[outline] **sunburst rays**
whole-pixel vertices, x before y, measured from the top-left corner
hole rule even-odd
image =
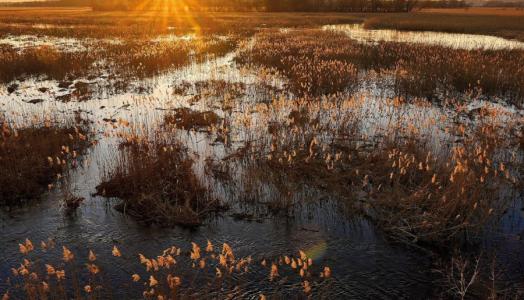
[[[140,17],[146,15],[155,17],[154,23],[150,25],[160,27],[166,30],[170,27],[176,28],[181,27],[185,28],[190,27],[195,35],[201,35],[202,28],[196,17],[192,12],[192,8],[197,8],[200,6],[197,2],[190,0],[142,0],[135,5],[130,13],[132,17]]]

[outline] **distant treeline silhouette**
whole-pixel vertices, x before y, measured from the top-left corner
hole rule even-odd
[[[483,6],[488,7],[515,7],[524,8],[524,1],[501,1],[495,0],[493,1],[486,1],[483,5]]]
[[[222,11],[257,11],[280,12],[300,11],[303,12],[405,12],[413,10],[418,2],[417,0],[199,0],[197,1],[187,1],[185,4],[189,10]],[[92,7],[96,10],[132,9],[143,0],[92,0]],[[174,1],[172,0],[156,0],[162,2]]]
[[[257,11],[280,12],[300,11],[305,12],[408,12],[412,10],[425,7],[442,8],[446,8],[467,7],[467,3],[462,0],[351,0],[193,0],[191,1],[183,1],[189,10],[199,11]],[[181,0],[152,0],[148,6],[139,5],[146,0],[52,0],[50,1],[6,3],[2,5],[17,6],[34,6],[38,7],[49,6],[89,6],[96,10],[132,10],[140,7],[145,10],[168,6],[163,4],[176,3]]]

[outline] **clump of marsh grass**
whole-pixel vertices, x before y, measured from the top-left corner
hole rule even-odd
[[[43,126],[36,125],[31,127],[18,128],[5,120],[0,122],[0,127],[2,131],[0,135],[0,166],[2,173],[0,180],[0,205],[21,205],[37,198],[46,190],[52,187],[54,182],[59,179],[65,170],[78,164],[79,157],[89,144],[85,130],[74,126],[53,126],[49,123]]]
[[[495,35],[507,38],[517,38],[524,41],[524,26],[522,22],[522,17],[518,16],[484,15],[465,12],[464,14],[428,13],[394,15],[390,14],[372,17],[368,19],[364,22],[364,27],[370,29],[389,29],[413,31],[432,31],[458,33],[483,34]]]
[[[503,97],[518,105],[522,105],[522,98],[524,94],[524,50],[473,50],[453,49],[440,46],[420,45],[404,43],[383,42],[372,44],[364,44],[353,40],[341,33],[318,30],[292,30],[287,32],[275,31],[265,31],[256,35],[254,45],[243,49],[237,59],[240,63],[275,69],[287,77],[292,91],[300,96],[309,95],[317,96],[339,92],[351,92],[364,82],[364,76],[358,76],[359,71],[376,70],[380,77],[388,78],[393,74],[393,90],[396,95],[406,97],[422,97],[430,99],[440,99],[459,93],[477,93],[482,95]]]
[[[202,37],[194,43],[194,47],[191,49],[194,51],[194,55],[197,61],[203,61],[210,57],[220,57],[225,55],[236,49],[237,45],[242,39],[239,35],[230,34],[223,37],[212,36],[206,37]]]
[[[164,120],[166,125],[170,125],[174,126],[178,128],[189,130],[196,129],[201,129],[206,130],[213,126],[217,126],[222,119],[213,111],[209,111],[201,112],[192,110],[188,108],[178,108],[173,111],[175,112],[169,114],[165,116]]]
[[[124,201],[117,208],[123,212],[132,215],[149,224],[154,223],[167,226],[172,225],[196,226],[201,224],[207,215],[222,208],[220,202],[212,197],[196,176],[193,170],[193,161],[187,154],[185,148],[177,142],[135,140],[134,139],[122,144],[122,155],[115,169],[108,174],[106,179],[97,188],[98,194],[107,197],[116,197]]]
[[[116,75],[126,78],[142,78],[151,77],[189,64],[194,61],[203,61],[211,55],[218,56],[224,55],[236,47],[237,39],[233,38],[222,39],[213,37],[190,40],[177,40],[171,41],[140,39],[136,40],[130,39],[119,40],[116,44],[100,41],[96,45],[91,41],[85,41],[84,46],[88,49],[71,52],[59,50],[51,46],[31,47],[22,50],[16,49],[9,45],[0,45],[0,59],[4,64],[0,71],[0,81],[9,82],[18,78],[30,76],[45,76],[52,79],[61,80],[68,78],[75,78],[99,75],[103,70],[110,71],[112,75]]]
[[[188,40],[172,40],[124,39],[119,43],[102,43],[98,52],[97,57],[108,62],[114,73],[119,74],[125,77],[133,77],[144,78],[153,76],[188,65],[192,62],[198,62],[206,60],[210,55],[218,57],[225,55],[234,49],[237,43],[237,39],[233,37],[220,38],[212,36],[213,37],[200,37]]]
[[[519,121],[512,122],[506,121],[502,112],[487,108],[481,109],[476,124],[467,121],[445,122],[442,129],[435,126],[437,119],[433,117],[416,121],[404,119],[410,114],[402,111],[407,107],[397,98],[377,106],[366,108],[369,103],[359,98],[341,100],[334,96],[317,101],[280,99],[270,104],[261,104],[258,117],[268,126],[268,138],[253,140],[246,151],[239,152],[241,158],[252,157],[256,169],[284,173],[288,181],[299,181],[330,191],[342,200],[353,204],[372,219],[393,237],[406,243],[439,247],[468,241],[469,234],[480,234],[486,227],[496,224],[508,206],[507,196],[519,184],[521,159],[516,153],[519,146],[518,141],[513,135],[521,126]],[[385,124],[379,112],[385,112],[389,119]],[[422,111],[429,105],[421,100],[419,104]],[[439,136],[440,147],[433,144],[435,136]]]
[[[317,96],[341,92],[352,92],[358,84],[357,70],[351,62],[332,55],[333,49],[340,47],[339,40],[345,38],[341,35],[333,32],[323,32],[315,30],[285,31],[266,31],[256,35],[254,46],[247,48],[238,55],[237,61],[244,64],[273,68],[288,78],[291,91],[301,96]],[[322,33],[321,38],[316,34]],[[319,38],[323,40],[319,45]]]
[[[60,80],[69,75],[76,77],[85,75],[97,58],[92,53],[86,52],[63,52],[49,46],[44,46],[33,48],[29,48],[22,51],[19,51],[8,45],[0,45],[0,59],[2,62],[2,68],[0,68],[0,82],[9,82],[17,78],[24,76],[35,76],[44,75],[54,79]]]

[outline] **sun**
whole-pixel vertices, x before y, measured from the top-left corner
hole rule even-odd
[[[154,21],[165,28],[171,25],[183,24],[186,28],[188,24],[193,30],[194,34],[201,34],[201,27],[197,21],[197,19],[190,8],[196,9],[198,10],[199,5],[197,1],[193,0],[141,0],[132,6],[132,12],[136,17],[140,17],[141,14],[153,14],[156,20]]]

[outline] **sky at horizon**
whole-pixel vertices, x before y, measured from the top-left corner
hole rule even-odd
[[[40,2],[53,1],[57,1],[55,0],[0,0],[0,3],[11,3],[30,2]],[[491,1],[489,0],[466,0],[466,2],[474,3],[475,2],[482,2]],[[501,0],[499,1],[506,2],[524,2],[524,0]]]
[[[0,3],[5,3],[22,2],[44,2],[49,0],[0,0]]]

